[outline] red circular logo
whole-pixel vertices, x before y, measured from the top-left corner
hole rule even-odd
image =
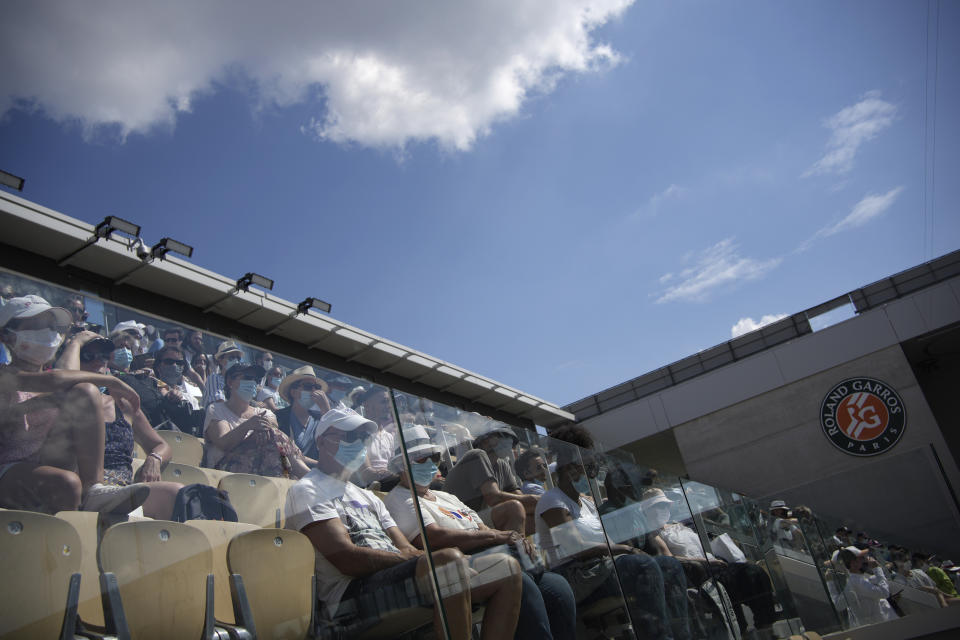
[[[845,380],[837,384],[826,394],[821,405],[820,419],[824,433],[836,447],[851,455],[860,456],[871,456],[880,454],[894,446],[900,440],[906,425],[906,411],[898,392],[882,381],[871,378],[860,377]]]
[[[889,418],[888,412],[882,400],[874,393],[862,391],[848,396],[842,400],[836,410],[836,420],[838,425],[849,438],[859,441],[868,441],[874,439],[882,433],[888,424]]]

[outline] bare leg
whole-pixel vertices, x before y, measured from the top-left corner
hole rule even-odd
[[[506,531],[515,531],[523,535],[525,534],[525,511],[523,506],[518,500],[507,500],[492,507],[490,514],[491,520],[495,529]]]
[[[479,573],[471,579],[472,588],[471,593],[473,601],[487,603],[482,628],[482,640],[510,638],[514,636],[520,611],[522,586],[521,571],[518,562],[508,555],[497,553],[478,557],[473,560],[473,569]]]
[[[471,636],[472,621],[471,598],[465,560],[459,550],[447,548],[436,551],[432,556],[441,590],[444,610],[450,633],[451,640],[469,640]],[[420,581],[430,580],[429,567],[425,557],[421,557],[417,564],[417,575]],[[434,606],[434,624],[435,634],[439,638],[444,636],[439,607]]]
[[[150,490],[149,496],[142,505],[144,514],[151,518],[163,520],[168,520],[171,518],[176,495],[183,486],[179,483],[161,481],[151,482],[147,484]]]
[[[103,459],[105,447],[105,427],[100,391],[91,384],[82,383],[74,386],[65,394],[56,423],[48,436],[41,451],[41,458],[45,464],[65,469],[76,469],[84,489],[103,480]]]
[[[81,485],[79,477],[74,473],[60,468],[38,465],[34,463],[25,462],[14,465],[0,479],[0,505],[7,508],[36,509],[51,513],[68,510],[76,510],[80,503]]]

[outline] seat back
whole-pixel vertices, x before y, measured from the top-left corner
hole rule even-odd
[[[314,605],[312,583],[314,568],[314,549],[312,543],[301,533],[283,529],[258,529],[239,534],[230,541],[227,554],[228,567],[231,573],[239,574],[243,580],[258,638],[262,640],[298,640],[307,637]]]
[[[97,556],[99,544],[100,527],[99,516],[98,512],[78,511],[61,511],[56,514],[57,518],[64,520],[72,525],[79,535],[81,543],[81,558],[79,571],[82,576],[80,588],[78,613],[84,622],[98,627],[104,627],[104,616],[101,597]]]
[[[198,438],[189,434],[177,431],[160,430],[156,432],[172,448],[172,454],[171,461],[194,466],[199,466],[203,456],[204,446],[202,441]]]
[[[131,635],[139,640],[158,640],[172,638],[200,638],[204,630],[206,606],[206,578],[213,570],[212,551],[206,536],[199,530],[181,523],[162,521],[137,521],[117,524],[106,531],[100,545],[99,558],[101,571],[115,574],[119,594]]]
[[[49,515],[15,510],[0,511],[0,564],[4,576],[0,583],[0,638],[11,639],[56,638],[60,636],[71,576],[80,570],[82,550],[80,536],[69,523]]]
[[[211,485],[211,480],[204,470],[198,467],[186,464],[171,462],[161,472],[161,479],[167,481],[174,482],[178,482],[185,485],[197,483],[202,484]]]
[[[186,524],[201,531],[207,538],[211,546],[213,554],[213,571],[215,578],[215,617],[217,621],[224,622],[228,624],[237,624],[234,615],[227,559],[227,549],[232,538],[244,532],[257,529],[256,525],[247,523],[212,520],[190,520]]]
[[[279,527],[282,523],[282,513],[283,507],[279,485],[269,478],[251,474],[236,473],[222,478],[219,484],[219,488],[228,492],[230,500],[237,512],[239,521],[254,524],[261,527]]]

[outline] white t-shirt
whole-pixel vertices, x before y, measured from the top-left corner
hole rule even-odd
[[[395,434],[393,430],[393,422],[386,427],[378,430],[367,443],[367,450],[366,461],[369,467],[375,470],[383,472],[387,471],[389,461],[395,456]]]
[[[698,535],[693,530],[679,523],[669,523],[662,528],[659,533],[664,542],[674,556],[679,556],[704,559],[716,559],[712,553],[705,553]]]
[[[274,415],[271,411],[265,408],[254,409],[255,413],[247,418],[242,418],[238,416],[228,408],[225,402],[215,402],[207,408],[204,424],[204,433],[206,436],[206,430],[213,420],[224,420],[232,430],[253,415]],[[208,440],[205,446],[206,454],[206,463],[208,467],[214,467],[223,457],[226,453],[221,449],[211,444]],[[249,437],[249,433],[244,437]]]
[[[543,495],[546,491],[543,485],[530,481],[524,481],[520,489],[523,494],[534,495]]]
[[[547,554],[549,567],[557,567],[569,561],[571,557],[582,551],[605,543],[604,532],[597,509],[591,498],[580,495],[580,505],[568,496],[560,489],[555,487],[545,492],[539,500],[535,511],[536,529],[540,545]],[[572,521],[551,529],[541,516],[545,512],[558,507],[571,515]]]
[[[279,409],[279,398],[278,391],[266,385],[262,385],[258,390],[254,400],[262,402],[269,398],[273,398],[275,403],[277,403]]]
[[[314,469],[289,489],[285,505],[286,528],[299,531],[311,523],[340,518],[352,542],[357,546],[399,553],[386,531],[396,524],[382,501],[371,492],[322,473],[319,469]],[[343,574],[319,552],[315,552],[315,567],[318,596],[327,606],[331,616],[335,614],[343,594],[353,578]]]
[[[461,501],[455,495],[440,491],[430,491],[436,498],[435,502],[422,497],[418,497],[425,528],[433,523],[444,528],[466,530],[478,530],[482,522],[480,516]],[[387,495],[384,501],[391,515],[406,538],[411,541],[421,535],[410,489],[397,485]]]

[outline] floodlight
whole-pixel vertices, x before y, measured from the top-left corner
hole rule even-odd
[[[249,272],[236,281],[236,287],[238,291],[240,290],[247,291],[250,285],[255,285],[267,290],[272,290],[275,281],[255,273]]]
[[[330,313],[332,308],[331,304],[317,298],[309,297],[297,305],[297,314],[305,314],[312,308],[314,308],[325,313]]]
[[[153,257],[163,259],[166,254],[170,252],[179,254],[189,258],[191,257],[194,249],[190,246],[168,237],[164,237],[151,248],[150,255]]]
[[[133,243],[128,244],[128,248],[132,248],[133,246],[142,245],[142,241],[139,237],[141,226],[115,216],[108,216],[95,227],[94,234],[82,245],[77,249],[66,255],[57,262],[58,266],[63,266],[80,253],[96,243],[103,238],[110,238],[113,232],[119,232],[134,237]]]
[[[24,179],[18,176],[14,175],[0,169],[0,183],[4,186],[9,187],[18,191],[23,191]]]
[[[134,237],[139,237],[141,228],[140,226],[116,216],[107,216],[103,221],[98,224],[95,230],[96,237],[101,238],[108,238],[115,230]]]

